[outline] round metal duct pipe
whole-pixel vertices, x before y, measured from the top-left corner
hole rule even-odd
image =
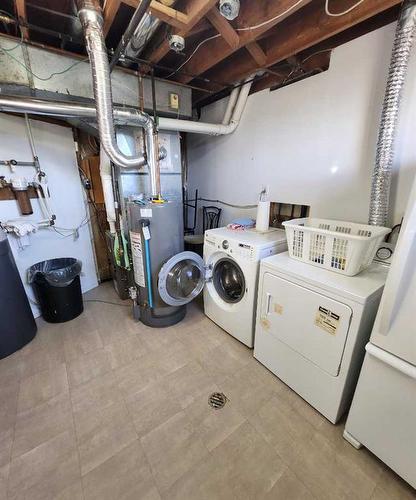
[[[121,152],[117,144],[114,125],[113,106],[109,62],[102,29],[103,21],[101,8],[97,0],[77,0],[78,14],[83,28],[87,51],[89,55],[92,73],[93,89],[97,112],[97,119],[100,137],[100,142],[110,159],[117,165],[123,168],[137,168],[143,166],[146,162],[145,157],[128,157]],[[159,156],[157,141],[156,128],[153,120],[147,113],[142,113],[140,125],[145,129],[146,137],[147,161],[148,161],[151,184],[151,195],[158,198],[160,191]]]
[[[369,217],[369,224],[383,226],[387,224],[389,205],[389,199],[394,153],[394,146],[403,88],[416,29],[416,0],[406,0],[403,5],[396,30],[382,112],[377,145],[375,165],[373,171]]]

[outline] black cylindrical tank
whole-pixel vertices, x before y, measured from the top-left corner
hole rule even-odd
[[[184,250],[183,229],[183,208],[181,203],[174,201],[162,203],[145,203],[137,204],[131,201],[128,206],[130,236],[135,280],[138,290],[138,302],[140,309],[140,320],[148,326],[157,327],[163,327],[172,325],[182,320],[186,313],[186,306],[169,306],[160,297],[157,284],[161,268],[167,260]],[[145,238],[143,233],[145,226],[149,232],[150,238],[147,242],[150,259],[151,273],[146,272],[146,255]],[[148,304],[151,297],[152,307]]]
[[[21,348],[33,339],[36,334],[37,327],[20,277],[15,262],[7,237],[3,231],[0,231],[0,302],[1,306],[0,327],[0,359],[5,357],[13,353]]]

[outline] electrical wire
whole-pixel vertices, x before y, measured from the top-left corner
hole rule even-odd
[[[308,60],[313,57],[319,54],[329,52],[333,50],[332,48],[327,48],[329,49],[325,49],[318,51],[317,51],[311,54],[298,63],[290,72],[279,85],[280,86],[284,85],[290,78],[290,77],[300,69],[302,69],[302,65]]]
[[[239,28],[235,28],[235,31],[240,32],[256,30],[265,26],[288,14],[290,12],[303,2],[305,0],[299,0],[283,12],[275,16],[274,17],[256,25]],[[217,34],[201,41],[190,55],[176,70],[169,74],[166,78],[170,78],[182,69],[194,56],[203,45],[209,41],[218,38],[222,36],[221,34]],[[345,11],[338,13],[334,13],[330,12],[329,7],[329,0],[325,0],[325,11],[328,16],[334,17],[338,17],[347,14],[364,2],[364,0],[360,0],[355,4]]]
[[[109,304],[124,307],[131,307],[131,305],[129,304],[123,304],[109,301],[97,299],[85,299],[82,301],[87,302],[92,302]]]
[[[79,230],[86,225],[91,221],[91,217],[89,217],[88,210],[88,205],[89,204],[85,203],[85,214],[80,224],[73,228],[67,228],[54,225],[49,227],[52,229],[57,233],[61,235],[64,238],[66,238],[74,235],[77,236],[79,235]],[[69,235],[64,233],[68,231],[70,231]]]
[[[23,33],[21,33],[20,41],[13,47],[7,49],[4,47],[0,46],[0,51],[13,60],[22,67],[33,76],[39,80],[43,81],[47,81],[58,75],[64,74],[69,71],[73,68],[81,63],[89,60],[89,58],[84,58],[72,64],[68,67],[61,71],[53,72],[47,77],[41,77],[35,73],[23,63],[18,59],[10,53],[17,48],[22,46],[24,42],[23,39]],[[6,13],[6,11],[0,10],[0,12]],[[8,15],[13,18],[9,13]]]
[[[215,35],[207,38],[202,41],[198,44],[194,50],[186,60],[175,70],[165,78],[169,78],[174,75],[178,72],[190,61],[197,52],[205,43],[209,41],[223,36],[221,34],[217,34]]]
[[[12,51],[19,47],[20,47],[23,42],[23,33],[21,29],[20,32],[20,39],[14,47],[7,49],[6,49],[2,47],[1,48],[5,53],[8,52]],[[14,20],[15,23],[17,23],[17,19],[11,14],[10,15],[7,11],[0,9],[0,14],[2,13],[7,15],[9,17]]]
[[[204,201],[214,203],[218,203],[229,207],[243,209],[252,209],[257,208],[257,204],[251,205],[244,205],[232,204],[221,200],[215,199],[210,199],[199,197],[198,198],[199,201]],[[194,200],[189,200],[192,201]]]
[[[347,14],[354,10],[357,7],[364,2],[364,0],[360,0],[345,11],[337,13],[332,13],[329,9],[329,0],[325,0],[325,12],[328,16],[333,17],[339,17]]]
[[[277,15],[270,19],[256,25],[241,28],[237,28],[234,30],[238,32],[241,31],[246,31],[255,30],[260,28],[284,16],[290,12],[304,1],[305,0],[298,0],[297,2],[283,12]]]
[[[237,28],[234,30],[238,32],[243,31],[249,31],[258,29],[284,16],[303,2],[305,0],[299,0],[290,7],[283,12],[275,16],[274,17],[256,25],[241,28]],[[187,59],[174,71],[165,78],[169,78],[174,75],[188,63],[202,46],[209,41],[223,36],[220,33],[215,35],[207,38],[201,41]]]
[[[53,72],[47,77],[42,77],[33,72],[33,71],[11,54],[8,52],[15,49],[5,49],[2,47],[0,47],[0,51],[1,51],[6,55],[13,60],[22,67],[33,76],[37,79],[41,81],[47,81],[51,79],[55,76],[64,74],[66,73],[76,66],[84,62],[88,61],[89,58],[85,58],[75,62],[68,67],[61,71]],[[20,42],[18,45],[21,46]],[[18,46],[14,47],[15,48]]]

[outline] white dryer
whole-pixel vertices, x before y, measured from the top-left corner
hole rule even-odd
[[[254,356],[264,365],[332,422],[336,423],[349,406],[365,352],[364,348],[370,334],[387,274],[387,267],[381,264],[373,264],[366,270],[354,277],[345,276],[291,259],[287,252],[262,260],[259,282],[259,291]]]
[[[253,347],[255,322],[259,265],[260,259],[287,250],[285,231],[278,229],[272,229],[264,233],[259,233],[254,230],[236,231],[225,228],[218,228],[205,231],[204,248],[204,259],[192,252],[183,252],[175,255],[162,266],[158,278],[158,289],[160,296],[165,303],[172,306],[182,306],[190,302],[204,289],[204,309],[207,316],[227,332],[249,347]]]

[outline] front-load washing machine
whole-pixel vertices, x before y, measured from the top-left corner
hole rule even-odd
[[[324,270],[293,259],[285,252],[262,261],[260,270],[254,356],[284,382],[332,422],[336,423],[349,406],[364,356],[365,349],[375,317],[388,271],[386,265],[375,263],[358,275],[351,277]]]
[[[190,302],[204,290],[204,310],[206,315],[227,332],[249,347],[253,347],[256,310],[259,264],[262,258],[287,250],[285,231],[278,229],[271,229],[263,234],[253,230],[237,231],[226,228],[206,230],[204,240],[204,259],[192,252],[182,252],[169,259],[160,269],[158,281],[158,291],[163,301],[172,306],[181,306]]]

